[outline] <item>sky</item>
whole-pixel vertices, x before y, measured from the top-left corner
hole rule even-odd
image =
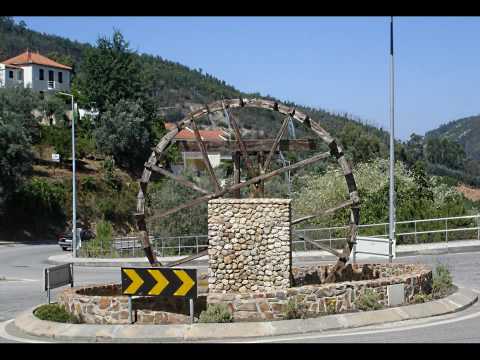
[[[94,44],[99,36],[111,36],[114,29],[119,29],[135,51],[156,55],[208,73],[245,92],[257,92],[283,100],[336,112],[349,114],[387,130],[390,126],[390,92],[389,17],[14,17],[18,21],[23,20],[30,29]],[[412,132],[421,134],[451,120],[479,114],[478,88],[480,77],[479,17],[394,17],[395,75],[395,137],[406,141]]]

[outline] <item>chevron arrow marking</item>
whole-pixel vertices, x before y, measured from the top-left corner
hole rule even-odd
[[[195,285],[195,281],[183,270],[173,270],[174,272],[177,276],[182,282],[182,284],[173,295],[178,296],[183,296],[187,294],[191,288]]]
[[[144,282],[144,281],[137,273],[134,269],[123,269],[124,273],[132,280],[132,282],[124,292],[124,294],[135,294],[136,292],[141,286]]]
[[[150,290],[148,294],[151,295],[159,295],[165,288],[169,283],[169,282],[162,273],[158,270],[156,270],[148,269],[148,271],[153,278],[157,281],[156,285]]]

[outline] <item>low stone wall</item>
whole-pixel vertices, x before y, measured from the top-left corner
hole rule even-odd
[[[287,289],[279,289],[267,292],[237,293],[209,293],[207,297],[207,304],[226,303],[233,315],[234,321],[251,321],[285,319],[287,311],[287,303],[292,300],[300,308],[304,309],[307,316],[312,317],[324,314],[348,312],[357,310],[354,301],[366,288],[370,288],[380,295],[380,302],[387,307],[389,303],[387,288],[389,285],[404,284],[404,303],[410,302],[415,294],[422,293],[431,294],[432,278],[432,270],[424,265],[395,264],[354,265],[351,270],[358,280],[327,284],[321,284],[332,265],[326,266],[312,266],[293,269],[293,280],[297,286]]]
[[[121,296],[121,285],[117,284],[109,284],[107,285],[96,285],[81,287],[68,288],[61,293],[58,298],[58,303],[62,305],[70,312],[80,318],[83,323],[92,324],[128,324],[128,296]],[[182,300],[184,299],[148,297],[132,299],[133,317],[134,323],[139,324],[186,324],[190,323],[188,303]],[[205,305],[205,296],[199,297],[195,305],[195,312],[198,317],[198,313]]]
[[[260,199],[216,199],[208,202],[208,219],[209,291],[232,293],[239,292],[244,293],[258,291],[267,291],[277,288],[289,288],[291,284],[291,218],[290,199],[275,199],[264,198]]]

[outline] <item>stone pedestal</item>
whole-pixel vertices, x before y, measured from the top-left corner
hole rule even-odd
[[[292,248],[291,239],[291,199],[271,199],[263,198],[261,199],[216,199],[208,202],[208,217],[209,291],[217,293],[258,292],[271,291],[277,289],[288,289],[291,285]]]

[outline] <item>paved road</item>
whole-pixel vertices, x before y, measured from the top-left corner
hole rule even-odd
[[[260,339],[256,341],[301,342],[445,342],[449,341],[462,342],[480,342],[480,305],[476,304],[469,309],[458,313],[425,320],[419,320],[353,330],[337,331],[333,333],[312,334],[299,336]],[[0,278],[5,277],[12,280],[0,280],[0,323],[13,318],[20,312],[46,301],[46,295],[43,289],[43,268],[50,265],[45,261],[49,256],[63,253],[57,245],[26,245],[18,244],[14,246],[0,246]],[[407,257],[400,258],[396,262],[425,263],[433,265],[440,263],[447,265],[451,270],[457,285],[480,290],[480,253],[453,254]],[[118,268],[104,268],[74,267],[75,281],[77,285],[120,281]],[[0,342],[10,342],[11,340],[4,339],[0,337]],[[62,289],[58,289],[52,293],[54,297]]]

